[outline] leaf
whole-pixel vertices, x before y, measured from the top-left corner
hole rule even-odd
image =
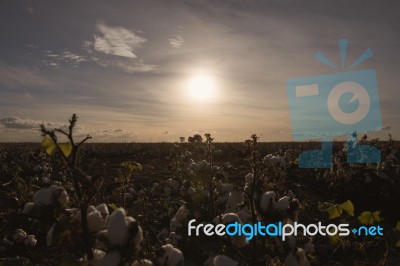
[[[354,207],[353,203],[349,200],[339,205],[338,207],[346,212],[348,215],[353,216],[354,216]]]
[[[41,145],[41,147],[45,150],[46,154],[51,155],[53,155],[56,150],[56,146],[52,139],[47,137],[46,137],[42,140]]]
[[[72,145],[70,142],[66,142],[68,143],[63,143],[59,144],[59,146],[61,150],[65,157],[69,157],[72,151],[73,146]]]
[[[329,219],[334,219],[341,216],[342,211],[339,209],[338,205],[335,205],[335,206],[328,208],[327,211],[329,215]]]
[[[128,169],[132,172],[137,169],[138,170],[142,170],[143,168],[144,167],[140,164],[134,161],[127,161],[120,164],[120,165]]]
[[[380,211],[376,211],[372,213],[369,211],[364,211],[358,218],[358,219],[362,224],[367,225],[371,225],[375,223],[375,222],[379,222],[383,220],[382,219],[380,216]]]
[[[329,219],[334,219],[341,216],[344,210],[348,215],[353,216],[354,216],[354,207],[353,203],[349,200],[339,205],[335,205],[326,209],[329,215]]]
[[[398,221],[395,228],[396,231],[400,231],[400,221]]]
[[[114,203],[108,204],[108,205],[114,212],[117,208],[118,210],[118,206]]]
[[[396,247],[399,248],[400,248],[400,240],[398,240],[396,244]]]

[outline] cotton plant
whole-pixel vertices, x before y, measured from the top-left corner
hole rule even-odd
[[[184,264],[184,257],[182,251],[179,249],[170,244],[167,244],[162,246],[156,259],[158,265],[169,266],[183,266]]]
[[[143,240],[143,232],[139,224],[133,217],[127,216],[125,210],[122,208],[117,208],[108,218],[106,228],[96,234],[97,242],[97,246],[105,249],[103,254],[92,262],[97,266],[116,266],[125,263],[135,257],[140,250],[140,245]]]
[[[54,185],[52,185],[49,187],[38,191],[33,194],[33,202],[26,203],[24,207],[22,212],[27,215],[33,217],[40,217],[44,209],[54,208],[58,207],[64,209],[69,201],[69,196],[66,190],[62,187]]]
[[[22,229],[18,229],[16,230],[15,230],[12,236],[13,243],[18,244],[20,244],[28,246],[36,246],[37,242],[36,236],[34,235],[29,235]]]

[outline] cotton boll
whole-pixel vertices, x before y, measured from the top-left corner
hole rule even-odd
[[[310,266],[310,263],[303,249],[299,248],[297,248],[296,255],[297,260],[298,264],[298,266]]]
[[[281,198],[276,202],[274,204],[274,210],[282,211],[286,211],[290,206],[290,198],[287,196],[285,196]]]
[[[90,265],[97,265],[97,262],[103,258],[106,254],[107,253],[99,249],[93,249],[93,260],[92,260]]]
[[[141,228],[135,219],[131,217],[126,217],[125,219],[127,226],[128,226],[130,235],[129,234],[130,239],[129,243],[133,244],[136,247],[134,248],[138,248],[140,244],[143,240],[143,232]]]
[[[33,198],[34,203],[39,206],[49,206],[53,204],[53,197],[49,190],[45,189],[43,189],[34,193]]]
[[[245,181],[247,184],[251,184],[253,181],[254,175],[252,173],[248,173],[245,177]]]
[[[96,208],[96,210],[98,210],[101,214],[104,217],[109,215],[109,211],[107,205],[103,203],[103,204],[98,205]]]
[[[27,215],[36,217],[40,215],[40,211],[41,211],[40,207],[39,207],[32,202],[27,202],[24,207],[22,212]]]
[[[36,240],[35,235],[29,235],[25,238],[24,243],[25,245],[34,246],[35,246],[37,242],[37,238]]]
[[[243,223],[239,216],[235,213],[227,213],[220,216],[215,217],[213,221],[214,224],[218,224],[220,223],[224,224],[228,224],[232,223],[237,222],[241,224],[243,224]]]
[[[175,248],[170,244],[167,244],[162,246],[164,253],[161,257],[158,258],[159,265],[168,266],[174,266],[183,265],[184,259],[182,252],[179,249]]]
[[[132,263],[131,266],[153,266],[153,263],[151,261],[144,259],[140,260],[137,260]]]
[[[185,153],[186,158],[187,157],[191,157],[192,156],[191,152],[187,151]]]
[[[57,200],[58,202],[61,206],[65,206],[69,201],[69,197],[67,192],[65,190],[61,190],[59,193]]]
[[[303,248],[306,255],[307,254],[311,254],[315,253],[315,248],[313,242],[312,244],[312,239],[310,239],[309,242],[306,243]]]
[[[27,236],[27,234],[24,230],[20,229],[18,229],[14,231],[13,236],[13,240],[17,243],[22,243]]]
[[[120,208],[116,210],[109,216],[107,226],[107,237],[111,244],[116,245],[124,245],[127,239],[128,229],[125,218],[125,212],[123,208]]]
[[[275,201],[276,197],[276,193],[273,191],[267,191],[261,196],[260,203],[260,207],[263,212],[267,212],[271,207],[272,205]]]
[[[180,207],[175,215],[175,217],[178,221],[182,221],[186,219],[187,219],[187,218],[189,214],[189,212],[187,208],[186,209],[186,205],[184,205]]]
[[[213,265],[216,266],[237,266],[239,264],[238,262],[233,260],[227,256],[223,255],[217,255],[213,260]]]
[[[93,205],[89,205],[91,206],[88,206],[87,210],[87,214],[88,214],[96,210],[96,209]]]
[[[55,226],[55,224],[53,224],[51,228],[49,230],[47,234],[46,241],[48,246],[52,246],[53,244],[53,238]]]
[[[103,229],[104,227],[105,222],[102,215],[101,214],[98,210],[95,210],[87,214],[87,218],[88,226],[90,232],[97,232]]]
[[[117,251],[113,251],[115,252],[108,253],[103,257],[96,263],[96,266],[118,266],[120,262],[121,258],[121,256],[119,252]]]
[[[239,191],[238,189],[234,189],[229,193],[228,200],[226,206],[226,212],[235,212],[238,204],[239,204],[243,203],[244,199],[244,195],[243,191]]]

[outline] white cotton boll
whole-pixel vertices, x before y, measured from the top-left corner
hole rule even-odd
[[[34,193],[33,198],[34,203],[39,206],[49,206],[53,204],[53,197],[51,193],[48,189],[43,189]]]
[[[141,259],[143,260],[137,260],[132,263],[131,266],[153,266],[153,263],[150,261],[146,259]]]
[[[235,190],[234,190],[229,193],[228,200],[226,206],[226,212],[235,212],[238,204],[239,204],[243,203],[244,199],[244,195],[243,191]]]
[[[130,243],[133,244],[134,244],[135,247],[138,247],[143,240],[143,232],[140,226],[138,226],[138,230],[134,236],[133,235],[129,236],[133,238],[130,239]],[[132,217],[129,216],[125,218],[126,223],[128,227],[132,225],[130,224],[137,223],[135,219]]]
[[[17,243],[22,243],[27,236],[27,234],[24,230],[20,229],[18,229],[14,231],[13,236],[13,240]]]
[[[117,251],[113,251],[115,252],[108,253],[96,263],[96,266],[118,266],[120,262],[121,258],[121,256],[119,252]]]
[[[64,206],[69,202],[69,198],[68,193],[64,190],[62,190],[59,195],[57,199],[58,203],[62,206]]]
[[[25,238],[24,243],[25,245],[34,246],[35,246],[37,242],[37,238],[36,240],[35,235],[29,235]]]
[[[213,265],[216,266],[237,266],[239,264],[238,262],[233,260],[227,256],[223,255],[217,255],[213,260]]]
[[[108,216],[109,215],[109,211],[107,205],[103,203],[103,204],[98,205],[96,208],[96,210],[98,210],[101,214],[104,218],[104,216]]]
[[[313,242],[312,244],[312,240],[311,240],[305,244],[303,248],[306,255],[307,254],[311,254],[315,253],[315,248]]]
[[[97,232],[103,229],[105,223],[103,217],[99,211],[97,210],[95,210],[87,214],[87,218],[88,226],[90,232]]]
[[[103,258],[106,254],[105,252],[99,249],[93,249],[93,257],[94,261],[97,261]]]
[[[194,194],[196,191],[193,187],[189,187],[187,190],[187,193],[190,195]]]
[[[28,215],[35,216],[39,210],[37,206],[32,202],[29,202],[25,204],[22,213]]]
[[[93,205],[89,205],[91,206],[88,206],[87,210],[87,214],[88,214],[96,210],[96,209]]]
[[[276,193],[273,191],[268,191],[264,193],[263,194],[260,200],[260,206],[262,211],[267,212],[271,206],[275,201],[276,197]]]
[[[220,216],[216,216],[213,220],[213,223],[216,224],[222,223],[223,224],[227,224],[237,222],[241,224],[243,224],[243,223],[239,216],[235,213],[227,213]]]
[[[297,248],[296,254],[298,265],[299,266],[310,266],[310,263],[303,249],[299,248]]]
[[[187,218],[189,214],[189,212],[187,208],[186,209],[186,205],[184,205],[180,207],[175,215],[175,217],[178,221],[182,221],[186,219],[187,219]]]
[[[167,245],[163,245],[162,248],[164,250],[164,254],[159,258],[158,259],[159,265],[168,266],[174,266],[183,265],[184,259],[182,252],[179,249],[175,248],[170,244],[165,244]]]
[[[252,173],[248,173],[245,177],[245,182],[249,184],[250,184],[254,181],[253,180],[254,175]]]
[[[51,228],[49,230],[47,234],[46,241],[48,246],[54,245],[53,244],[53,237],[54,233],[55,225],[54,223]]]
[[[127,239],[128,229],[125,218],[125,212],[123,208],[120,208],[116,210],[109,216],[107,226],[107,237],[111,244],[116,245],[124,245]]]
[[[290,198],[287,196],[285,196],[281,198],[276,202],[274,204],[274,210],[284,211],[287,210],[290,206]]]

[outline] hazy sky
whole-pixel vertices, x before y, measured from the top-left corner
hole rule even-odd
[[[72,113],[77,113],[80,119],[79,134],[91,133],[96,141],[176,141],[179,137],[210,132],[219,141],[243,141],[253,133],[258,133],[263,141],[290,140],[290,119],[286,89],[286,80],[291,78],[374,68],[377,75],[383,124],[395,138],[400,136],[399,118],[400,106],[399,102],[400,26],[398,1],[351,1],[347,0],[267,1],[238,0],[200,1],[147,0],[143,1],[27,1],[3,0],[0,4],[0,141],[40,140],[37,126],[45,122],[49,127],[62,126]],[[347,61],[350,65],[369,47],[373,52],[373,57],[355,68],[341,68],[337,41],[340,37],[349,39]],[[315,59],[315,55],[320,50],[339,67],[333,70]],[[206,88],[198,93],[196,82]]]

